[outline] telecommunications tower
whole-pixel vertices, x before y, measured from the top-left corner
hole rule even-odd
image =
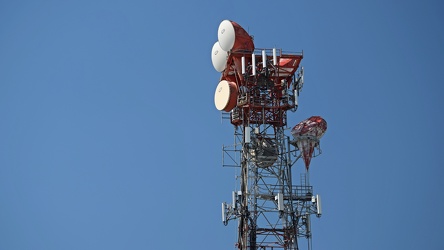
[[[309,167],[311,158],[320,154],[320,139],[328,128],[325,120],[319,116],[313,116],[299,123],[291,129],[287,125],[287,111],[295,112],[298,107],[298,97],[304,83],[303,68],[299,66],[304,54],[284,52],[280,49],[261,49],[255,48],[252,37],[238,24],[229,20],[225,20],[220,23],[218,31],[218,40],[212,48],[212,62],[215,69],[222,74],[216,89],[214,99],[216,108],[221,111],[223,118],[229,119],[234,126],[234,145],[223,146],[223,166],[235,167],[238,186],[232,193],[232,204],[222,203],[222,220],[225,225],[232,220],[237,220],[238,224],[237,249],[245,250],[268,249],[311,249],[311,215],[322,216],[320,195],[315,195],[309,181]],[[302,158],[306,168],[299,169],[299,178],[292,179],[298,170],[294,164]],[[291,137],[285,134],[290,131]]]

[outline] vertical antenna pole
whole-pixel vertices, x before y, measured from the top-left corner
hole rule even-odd
[[[262,50],[262,59],[264,70],[267,66],[267,60],[266,51],[264,50]]]
[[[256,74],[256,58],[254,52],[252,54],[252,75],[255,76]]]
[[[277,61],[276,48],[273,48],[273,65],[277,65]]]

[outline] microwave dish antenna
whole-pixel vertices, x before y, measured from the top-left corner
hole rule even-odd
[[[214,99],[215,105],[218,110],[228,112],[232,110],[236,105],[237,104],[238,90],[236,83],[229,81],[225,80],[221,80],[223,81],[220,81],[216,88]]]
[[[215,43],[212,48],[211,56],[212,64],[216,71],[221,72],[225,70],[228,57],[228,52],[222,49],[219,42],[215,42]]]
[[[253,41],[251,37],[240,25],[235,22],[229,20],[225,20],[220,23],[218,30],[218,40],[223,50],[236,52],[241,51],[250,51],[250,52],[254,50],[254,45]]]

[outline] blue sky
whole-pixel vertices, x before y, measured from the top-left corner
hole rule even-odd
[[[274,3],[267,1],[94,1],[1,1],[0,9],[0,249],[10,250],[33,249],[233,249],[236,238],[235,222],[223,227],[220,216],[220,202],[231,200],[231,192],[235,186],[234,170],[221,167],[221,146],[232,143],[233,127],[227,122],[221,123],[221,114],[214,108],[213,97],[220,74],[213,69],[209,53],[217,37],[218,24],[225,19],[236,21],[254,36],[256,47],[267,48],[277,47],[289,51],[304,51],[305,85],[300,97],[298,112],[289,114],[290,127],[313,115],[321,115],[328,123],[328,129],[321,142],[323,154],[312,160],[310,171],[311,183],[323,199],[323,217],[313,220],[313,249],[442,249],[441,226],[444,222],[443,180],[444,176],[444,133],[440,127],[444,122],[443,108],[444,6],[440,1],[281,1]]]

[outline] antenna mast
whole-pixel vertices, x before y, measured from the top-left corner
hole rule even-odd
[[[318,116],[314,116],[298,124],[290,131],[292,136],[287,136],[285,132],[290,130],[287,126],[287,111],[297,111],[299,93],[303,86],[303,68],[299,67],[304,53],[283,53],[281,49],[255,49],[252,38],[241,26],[232,21],[225,20],[219,25],[218,40],[212,48],[212,62],[216,70],[221,73],[221,78],[215,92],[215,105],[234,126],[234,144],[223,148],[223,166],[235,166],[238,170],[239,190],[232,191],[232,204],[222,203],[222,220],[225,225],[232,220],[238,220],[238,234],[236,247],[241,250],[272,249],[311,249],[311,215],[321,216],[321,205],[320,196],[313,193],[313,188],[309,183],[309,166],[311,158],[321,153],[319,140],[325,132],[327,127],[325,120]],[[296,184],[292,182],[296,163],[301,157],[304,161],[306,167],[299,171],[300,182]],[[306,239],[306,244],[301,244],[302,239]]]

